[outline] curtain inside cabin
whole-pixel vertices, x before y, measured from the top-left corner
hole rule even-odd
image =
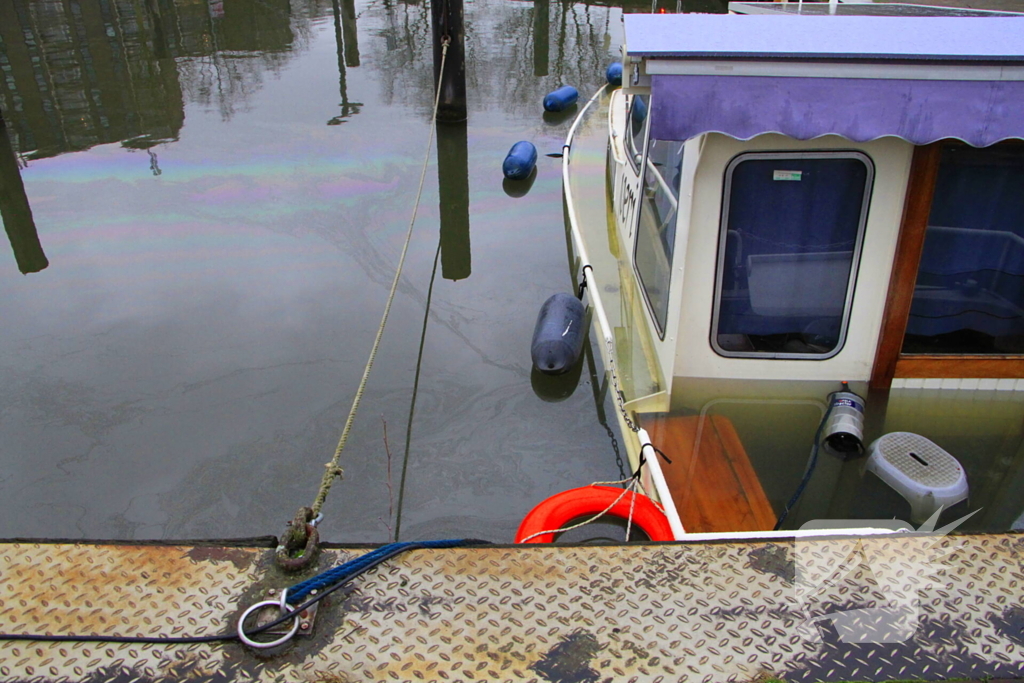
[[[861,230],[869,173],[866,157],[852,153],[780,154],[769,159],[757,154],[730,165],[726,225],[720,249],[717,325],[713,335],[717,350],[724,355],[798,355],[823,356],[837,352],[842,338],[852,268]]]
[[[979,149],[963,146],[949,146],[943,151],[904,343],[903,353],[975,354],[1024,353],[1024,145],[1009,144]]]

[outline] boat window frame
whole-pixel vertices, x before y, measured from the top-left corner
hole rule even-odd
[[[845,346],[854,299],[869,212],[874,189],[875,167],[874,161],[865,151],[856,149],[797,151],[790,150],[742,152],[731,159],[724,171],[716,265],[715,281],[709,342],[714,352],[720,357],[744,359],[800,360],[824,361],[833,358],[843,351]],[[843,309],[838,340],[834,348],[824,354],[762,351],[733,351],[722,349],[718,342],[718,332],[727,237],[733,172],[740,163],[750,160],[776,160],[800,159],[856,159],[864,163],[866,171],[865,183]]]
[[[642,185],[643,180],[643,173],[650,133],[650,94],[634,94],[629,101],[629,106],[626,113],[626,134],[625,147],[626,155],[633,170],[638,176]],[[632,116],[634,104],[637,98],[647,96],[647,114],[644,120],[642,141],[640,150],[636,148]],[[635,159],[638,154],[640,159]],[[636,216],[639,217],[639,211]]]
[[[643,171],[638,173],[640,181],[640,198],[637,204],[637,211],[635,228],[633,232],[633,247],[632,252],[633,272],[640,286],[640,291],[642,295],[659,341],[665,341],[665,335],[669,327],[669,315],[673,307],[668,305],[665,314],[665,324],[664,328],[658,319],[645,284],[637,262],[637,249],[640,245],[640,220],[643,214],[645,180],[647,176],[647,155],[650,145],[650,124],[644,136],[643,155],[641,160]],[[672,245],[672,258],[669,264],[669,284],[666,296],[671,304],[672,296],[672,271],[676,253],[676,244]],[[678,236],[679,206],[679,197],[682,192],[682,176],[680,175],[680,185],[676,187],[676,212],[672,219],[677,222],[676,236]],[[676,142],[680,145],[680,152],[686,153],[686,141],[668,140],[659,140],[665,142]],[[662,181],[659,185],[665,187],[672,187],[655,167],[654,171]],[[680,156],[681,161],[686,157]]]

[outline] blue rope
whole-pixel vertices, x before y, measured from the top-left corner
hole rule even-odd
[[[488,542],[472,539],[447,539],[449,540],[400,542],[388,544],[297,584],[288,589],[287,603],[298,604],[314,590],[320,591],[335,584],[351,579],[394,556],[409,550],[418,548],[443,549],[483,544]]]

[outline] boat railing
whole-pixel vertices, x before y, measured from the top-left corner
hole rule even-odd
[[[588,111],[607,89],[606,85],[600,88],[588,101],[581,110],[570,128],[562,148],[562,171],[563,189],[572,241],[579,259],[580,274],[587,285],[586,290],[602,342],[606,372],[610,380],[615,401],[625,424],[635,433],[653,486],[663,506],[675,537],[681,540],[686,534],[680,519],[649,435],[635,420],[626,407],[617,372],[614,335],[601,296],[601,287],[595,284],[602,279],[596,275],[579,226],[570,179],[571,154],[573,140],[580,125]]]

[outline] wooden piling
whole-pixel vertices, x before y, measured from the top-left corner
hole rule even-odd
[[[463,8],[463,0],[431,0],[431,23],[432,27],[435,83],[440,90],[437,120],[441,122],[459,122],[467,120]],[[445,73],[441,74],[442,44],[446,38],[450,41],[445,62]]]

